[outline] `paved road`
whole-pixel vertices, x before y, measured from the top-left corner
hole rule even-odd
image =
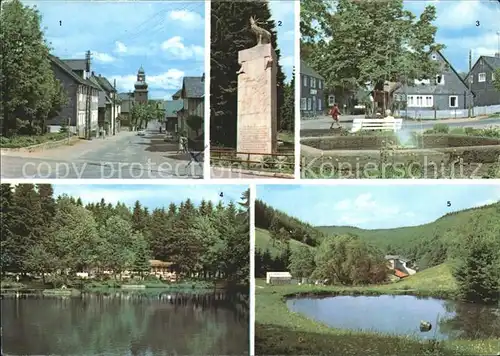
[[[90,179],[132,179],[203,178],[203,155],[200,156],[200,163],[195,162],[188,165],[190,158],[188,154],[176,154],[177,145],[173,143],[165,143],[162,136],[155,130],[146,130],[146,136],[137,136],[136,132],[122,132],[114,136],[104,139],[82,140],[72,146],[63,146],[45,151],[29,153],[11,152],[2,152],[1,163],[1,178],[31,179],[35,178],[54,179],[77,179],[81,178]]]
[[[500,117],[495,118],[479,119],[459,119],[431,121],[422,121],[418,122],[412,121],[403,121],[403,129],[418,130],[425,130],[430,129],[437,123],[444,123],[453,128],[460,127],[467,127],[482,128],[494,126],[500,127]],[[329,129],[331,125],[332,121],[331,117],[324,116],[318,119],[306,120],[301,121],[301,130]],[[341,124],[344,128],[349,129],[352,127],[352,120],[355,118],[364,118],[364,115],[341,115]]]

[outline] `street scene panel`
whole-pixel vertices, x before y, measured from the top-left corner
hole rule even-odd
[[[301,66],[300,70],[301,152],[301,177],[314,179],[367,178],[499,178],[500,172],[500,30],[499,24],[500,6],[499,1],[477,0],[463,0],[428,2],[390,0],[374,1],[343,0],[339,1],[316,0],[301,2]]]
[[[40,2],[13,0],[2,4],[1,21],[4,29],[2,41],[6,59],[4,63],[1,89],[2,99],[2,178],[47,178],[64,179],[81,178],[106,179],[203,178],[204,138],[204,4],[200,2],[159,2],[151,3],[129,2]],[[70,21],[62,14],[74,13]]]
[[[1,305],[1,334],[0,351],[2,355],[225,355],[249,355],[249,266],[250,258],[249,187],[242,185],[96,185],[2,184],[0,193],[2,214]]]
[[[491,184],[359,185],[257,185],[255,208],[255,355],[439,355],[443,356],[498,355],[500,331],[499,314],[500,280],[500,183]]]
[[[211,63],[210,96],[210,162],[212,178],[294,178],[294,129],[295,125],[294,104],[294,69],[295,1],[269,1],[211,1],[211,42],[210,57]]]

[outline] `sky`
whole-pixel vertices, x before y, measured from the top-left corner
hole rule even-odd
[[[270,7],[272,18],[276,21],[276,26],[278,46],[281,55],[280,62],[282,69],[286,76],[286,82],[290,82],[294,65],[295,33],[295,1],[270,0]]]
[[[69,184],[53,184],[54,196],[65,194],[76,198],[80,197],[84,204],[92,202],[100,202],[103,197],[107,203],[108,202],[115,204],[119,201],[129,206],[133,206],[137,200],[150,209],[166,207],[172,202],[177,204],[189,198],[196,206],[203,200],[210,201],[216,204],[221,200],[225,205],[231,201],[236,203],[241,201],[241,195],[249,187],[244,185],[213,185],[203,184],[191,185],[187,184],[183,185],[114,185],[107,184],[95,185]]]
[[[123,92],[133,91],[138,69],[142,65],[146,74],[146,81],[149,86],[149,97],[153,99],[170,99],[172,94],[181,88],[183,76],[201,76],[204,71],[205,3],[201,1],[193,2],[155,2],[151,1],[107,2],[71,1],[22,1],[26,5],[36,5],[42,16],[42,25],[45,29],[45,34],[53,49],[53,54],[63,59],[84,59],[86,50],[92,51],[92,60],[91,70],[106,77],[112,82],[116,79],[118,91]]]
[[[412,1],[404,1],[406,8],[418,16],[422,12],[426,5],[434,5],[437,10],[437,19],[434,24],[438,27],[436,41],[443,44],[447,47],[442,51],[447,59],[458,72],[468,72],[469,50],[472,50],[472,66],[480,55],[485,55],[494,56],[495,52],[499,52],[499,38],[496,32],[500,31],[500,3],[496,0],[436,0],[430,1],[414,0]],[[479,26],[476,26],[476,21],[479,21]]]
[[[432,222],[447,213],[490,204],[500,200],[500,184],[469,185],[465,184],[461,185],[449,184],[375,185],[366,184],[360,185],[269,185],[257,186],[256,197],[271,206],[301,220],[316,226],[353,226],[365,229],[395,228],[405,226],[414,226]]]

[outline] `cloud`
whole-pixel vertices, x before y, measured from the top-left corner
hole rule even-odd
[[[294,66],[294,57],[292,56],[287,56],[282,58],[281,57],[280,64],[284,67],[290,68]]]
[[[92,56],[94,60],[105,63],[109,63],[115,61],[116,59],[112,56],[106,53],[94,52],[92,52]]]
[[[147,74],[146,79],[150,90],[170,90],[179,89],[182,84],[182,79],[186,73],[184,71],[177,69],[169,69],[169,71],[154,75]],[[132,91],[137,78],[136,74],[131,74],[129,75],[123,75],[112,76],[111,79],[116,79],[119,91]]]
[[[359,194],[355,199],[345,199],[338,202],[334,205],[334,210],[338,211],[337,216],[336,223],[340,225],[357,225],[384,220],[389,220],[401,214],[409,214],[408,217],[412,217],[411,213],[402,212],[399,207],[391,205],[382,204],[374,200],[371,193]]]
[[[194,45],[188,46],[183,45],[183,38],[179,36],[175,36],[161,43],[161,48],[162,50],[178,59],[191,59],[204,60],[204,47]]]
[[[127,46],[123,43],[119,41],[116,41],[115,44],[116,46],[115,51],[119,53],[126,53],[127,51]]]
[[[168,13],[168,18],[174,21],[180,22],[184,26],[190,28],[197,28],[204,27],[204,19],[199,13],[183,10],[175,10]]]

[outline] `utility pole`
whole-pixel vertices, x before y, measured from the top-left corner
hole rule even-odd
[[[113,135],[117,134],[116,133],[116,126],[117,122],[116,119],[118,115],[117,114],[116,97],[117,93],[116,88],[116,79],[114,79],[113,85],[115,92],[114,90],[113,97],[113,113],[114,117],[113,122]]]
[[[86,87],[87,88],[86,93],[86,108],[85,112],[86,118],[86,136],[87,140],[91,140],[91,90],[92,92],[90,85],[87,84]],[[90,71],[90,70],[91,53],[89,49],[86,53],[86,72],[85,76],[87,76]],[[89,78],[85,78],[83,79],[87,79]]]
[[[469,71],[468,69],[469,74],[468,93],[469,104],[468,107],[468,117],[472,117],[473,115],[472,93],[471,86],[473,80],[471,75],[472,63],[472,50],[469,50]]]

